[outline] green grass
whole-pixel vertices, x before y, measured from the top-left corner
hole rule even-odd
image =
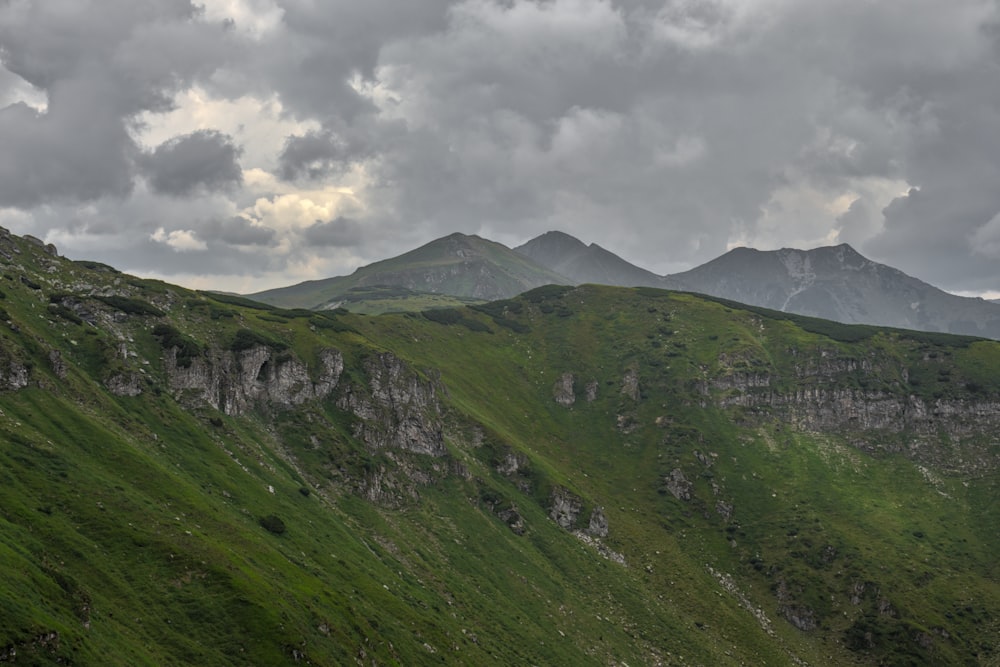
[[[13,648],[26,664],[392,664],[794,664],[995,664],[1000,650],[1000,572],[998,568],[998,444],[985,419],[953,434],[872,431],[856,428],[818,433],[799,428],[780,402],[740,404],[742,399],[823,388],[943,406],[995,404],[1000,396],[1000,344],[865,327],[863,334],[692,295],[641,289],[546,287],[507,301],[426,313],[371,316],[278,308],[116,275],[100,267],[46,257],[15,239],[24,260],[1,282],[10,323],[0,326],[0,374],[28,368],[29,387],[0,390],[0,653]],[[214,411],[168,381],[162,355],[175,347],[189,363],[263,345],[274,360],[300,358],[318,378],[320,351],[334,347],[344,355],[344,373],[330,398],[286,409],[264,403],[239,418]],[[390,350],[410,368],[392,400],[431,384],[440,402],[442,433],[448,454],[440,458],[370,447],[356,437],[359,418],[345,410],[344,396],[371,390],[365,361]],[[601,506],[611,527],[603,545],[626,559],[621,566],[554,523],[547,515],[553,488],[575,494],[582,505],[579,527]],[[144,392],[136,397],[113,397],[105,383],[114,374],[137,374]],[[96,325],[48,309],[52,293],[64,304],[84,303]],[[554,401],[554,386],[566,372],[573,374],[575,403],[566,408]],[[678,469],[690,484],[688,500],[675,498],[665,481]],[[362,497],[377,479],[389,501],[379,505]],[[520,471],[507,477],[497,469],[511,455],[520,456]],[[89,298],[82,283],[101,293],[120,290],[114,303]],[[516,510],[525,530],[515,534],[500,510]],[[767,385],[740,390],[731,379],[764,377]],[[816,629],[799,630],[787,618],[795,614],[813,619]],[[638,398],[622,390],[634,372]],[[53,351],[65,362],[65,376],[56,373]]]

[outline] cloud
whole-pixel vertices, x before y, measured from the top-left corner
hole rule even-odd
[[[942,286],[970,291],[996,289],[1000,279],[994,248],[1000,203],[1000,91],[994,79],[1000,55],[1000,9],[982,0],[892,2],[759,0],[337,0],[206,0],[204,9],[186,0],[16,1],[0,4],[0,207],[16,229],[59,241],[64,252],[99,253],[96,258],[170,276],[213,275],[230,286],[269,277],[278,283],[341,273],[452,232],[478,233],[514,245],[550,229],[563,229],[661,273],[685,269],[739,243],[773,247],[849,241],[866,254]]]
[[[30,208],[52,202],[90,202],[106,196],[126,197],[132,192],[139,150],[132,133],[135,118],[140,112],[169,110],[173,95],[200,77],[207,77],[226,59],[227,49],[223,28],[198,21],[198,9],[188,1],[172,0],[83,0],[76,2],[40,2],[22,0],[0,4],[0,61],[7,71],[47,97],[45,108],[17,103],[0,110],[0,205]]]
[[[357,246],[363,239],[362,228],[357,222],[343,217],[338,217],[332,220],[324,222],[319,221],[303,230],[303,237],[310,245],[326,247],[328,246],[343,247]]]
[[[234,216],[223,220],[213,219],[200,226],[198,232],[199,236],[210,241],[217,241],[234,246],[258,246],[265,247],[273,245],[277,236],[275,230],[255,223],[242,216]]]
[[[238,162],[242,150],[234,145],[231,137],[215,130],[199,130],[186,135],[175,137],[161,144],[140,159],[142,171],[156,193],[177,196],[186,196],[199,192],[232,189],[242,183],[242,170]]]
[[[175,230],[168,232],[160,226],[151,236],[152,240],[166,245],[176,251],[180,252],[203,251],[207,249],[207,244],[202,240],[198,238],[192,230]]]
[[[283,179],[292,180],[302,177],[312,181],[325,177],[341,175],[353,165],[370,155],[367,145],[367,137],[348,132],[336,133],[330,129],[311,131],[301,135],[289,135],[279,156],[279,167],[278,172]]]

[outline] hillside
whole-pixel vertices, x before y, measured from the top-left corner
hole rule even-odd
[[[707,294],[763,307],[850,323],[861,323],[1000,338],[1000,307],[985,300],[952,295],[890,267],[868,260],[846,244],[807,250],[784,249],[775,251],[760,251],[748,248],[737,248],[705,264],[686,272],[666,276],[668,287]]]
[[[128,665],[358,664],[989,665],[1000,659],[1000,534],[987,528],[1000,521],[1000,343],[973,338],[844,325],[656,289],[547,286],[506,301],[416,314],[361,316],[341,311],[290,310],[130,277],[100,264],[69,261],[25,239],[3,234],[0,238],[0,476],[0,661],[29,664]]]
[[[412,311],[442,306],[439,299],[418,300],[420,296],[441,295],[483,301],[509,297],[544,284],[567,284],[568,279],[533,263],[501,244],[476,237],[455,233],[427,244],[402,255],[359,268],[352,275],[308,282],[249,295],[252,299],[285,307],[328,309],[345,306],[353,310],[366,310],[352,306],[351,296],[352,290],[382,286],[400,287],[415,293],[411,298],[417,297],[407,304]]]

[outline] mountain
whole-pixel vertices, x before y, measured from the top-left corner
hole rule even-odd
[[[513,249],[540,265],[568,278],[575,284],[589,283],[616,286],[645,286],[664,287],[664,279],[651,272],[633,265],[596,244],[587,245],[570,235],[557,231],[550,231]]]
[[[351,275],[307,282],[248,295],[253,299],[285,307],[299,307],[325,309],[351,304],[349,297],[352,289],[385,286],[401,287],[412,292],[466,298],[482,301],[505,298],[544,284],[565,284],[571,281],[564,277],[535,264],[501,244],[478,237],[455,233],[427,244],[407,253],[360,268]],[[426,303],[417,302],[417,310],[428,307]],[[441,303],[431,300],[429,307],[437,307]]]
[[[894,269],[863,257],[847,244],[810,250],[783,249],[769,252],[740,247],[689,271],[662,277],[632,264],[596,244],[587,245],[569,234],[551,230],[512,250],[498,243],[456,233],[429,243],[411,252],[360,268],[353,275],[303,283],[249,295],[254,299],[279,306],[329,309],[340,307],[363,313],[415,311],[456,306],[509,297],[545,284],[593,284],[658,287],[705,294],[751,305],[845,322],[1000,338],[1000,303],[952,295]]]
[[[975,338],[839,324],[690,294],[643,288],[549,286],[480,306],[371,317],[340,311],[286,310],[234,296],[196,292],[58,256],[54,248],[0,233],[0,661],[43,665],[642,664],[721,665],[994,664],[1000,654],[1000,533],[1000,448],[1000,343]]]
[[[782,249],[775,251],[763,251],[747,248],[736,248],[709,262],[686,272],[667,276],[666,284],[672,288],[713,295],[743,303],[849,323],[862,323],[931,331],[938,331],[1000,338],[1000,307],[980,299],[952,295],[890,267],[868,260],[846,244],[809,250]]]

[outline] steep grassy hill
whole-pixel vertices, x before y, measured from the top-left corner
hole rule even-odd
[[[400,287],[426,296],[441,295],[480,301],[509,297],[529,289],[550,283],[569,284],[569,279],[546,269],[501,244],[474,236],[456,233],[434,241],[402,255],[359,268],[352,275],[307,282],[250,295],[254,299],[283,307],[326,308],[345,307],[359,312],[370,308],[358,308],[351,298],[357,289],[384,286]],[[412,311],[434,306],[434,302],[412,299],[404,305]]]
[[[998,462],[1000,458],[1000,344],[978,339],[840,325],[651,289],[543,287],[508,301],[415,314],[364,316],[338,311],[287,310],[129,277],[97,264],[69,262],[21,238],[0,235],[0,477],[0,663],[100,665],[392,664],[997,665],[1000,649]]]

